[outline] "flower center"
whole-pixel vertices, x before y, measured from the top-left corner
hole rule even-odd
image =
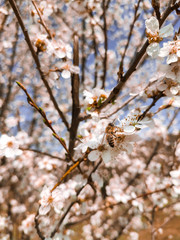
[[[10,140],[7,144],[7,145],[9,148],[13,148],[13,142],[11,141]]]
[[[156,42],[158,43],[164,39],[158,35],[160,34],[158,32],[155,34],[147,33],[146,31],[146,34],[148,38],[148,40],[150,44]]]

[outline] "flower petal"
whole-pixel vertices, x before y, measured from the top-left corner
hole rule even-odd
[[[174,63],[172,62],[177,62],[178,60],[178,58],[176,54],[170,54],[167,58],[167,64]]]
[[[156,58],[158,56],[159,52],[159,50],[160,48],[158,43],[151,43],[147,48],[146,53],[147,51],[147,54],[153,58]]]
[[[152,16],[151,18],[146,20],[145,23],[146,27],[146,31],[151,33],[155,33],[159,31],[159,24],[158,20],[154,17]]]
[[[174,29],[172,24],[168,24],[168,25],[160,29],[159,34],[159,36],[164,38],[165,37],[172,36],[173,34]]]
[[[88,155],[88,159],[91,161],[95,161],[99,159],[98,158],[100,157],[100,152],[96,150],[91,151]]]
[[[69,78],[70,78],[71,74],[70,71],[66,70],[63,70],[61,74],[62,77],[66,79]]]
[[[102,158],[105,163],[108,163],[111,159],[111,155],[110,151],[103,151],[102,154]]]
[[[129,126],[125,126],[124,128],[124,132],[129,133],[133,133],[135,131],[135,127],[130,125]]]

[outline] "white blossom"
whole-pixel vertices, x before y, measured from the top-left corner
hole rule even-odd
[[[84,101],[85,106],[90,108],[91,111],[91,108],[100,106],[103,101],[105,101],[108,96],[108,95],[103,89],[95,88],[90,92],[86,90],[83,91]]]
[[[167,64],[170,64],[174,62],[177,62],[180,57],[180,40],[175,40],[177,41],[170,41],[166,43],[164,43],[162,48],[160,49],[159,56],[162,57],[167,57],[167,61],[166,59]]]
[[[74,66],[70,61],[66,61],[66,62],[59,63],[57,64],[58,68],[63,72],[61,72],[61,76],[66,79],[70,78],[71,74],[72,73],[79,74],[79,68],[78,66]]]
[[[20,229],[22,231],[26,234],[27,234],[31,233],[34,229],[34,222],[35,214],[30,214],[27,218],[23,220],[21,224]]]
[[[63,207],[63,205],[61,201],[62,193],[58,188],[51,192],[49,188],[46,186],[44,186],[43,191],[41,193],[41,199],[39,201],[40,205],[39,212],[40,215],[45,215],[50,211],[51,207],[54,207],[54,210],[58,213],[60,213]]]
[[[149,45],[147,48],[147,54],[153,58],[155,58],[158,56],[160,49],[159,42],[163,40],[163,38],[174,35],[173,34],[173,28],[172,24],[170,24],[166,26],[159,29],[159,24],[158,20],[154,17],[152,16],[151,18],[146,20],[145,22],[146,28],[146,33],[149,41]]]
[[[15,137],[10,137],[5,134],[3,134],[0,138],[0,156],[4,156],[8,158],[13,158],[21,154],[22,152],[19,148],[19,144]]]

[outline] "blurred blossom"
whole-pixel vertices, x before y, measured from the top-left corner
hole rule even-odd
[[[34,224],[35,214],[30,214],[27,218],[23,220],[20,227],[19,228],[20,230],[24,232],[24,233],[28,235],[29,234],[33,231],[34,231]]]
[[[46,186],[45,185],[41,193],[41,198],[39,201],[40,205],[39,212],[40,215],[46,215],[51,209],[52,208],[54,209],[56,213],[61,214],[65,206],[67,206],[68,200],[70,201],[76,199],[76,190],[80,187],[86,184],[86,179],[84,182],[82,177],[78,178],[77,176],[77,181],[75,180],[70,179],[68,182],[64,183],[63,183],[57,187],[51,192],[51,189]]]
[[[22,154],[22,152],[19,148],[19,143],[16,139],[15,137],[10,137],[5,134],[3,134],[2,136],[1,134],[0,141],[0,156],[4,156],[8,158],[16,158],[14,157],[18,156]]]
[[[42,169],[46,169],[48,171],[52,171],[50,170],[55,169],[62,164],[61,163],[59,160],[55,159],[50,159],[49,157],[45,157],[39,161],[38,164],[39,168]]]
[[[139,238],[139,234],[136,232],[130,232],[129,234],[129,238],[127,239],[132,240],[138,240]]]
[[[9,224],[8,223],[8,219],[6,217],[2,216],[0,216],[0,231],[2,231],[6,229],[4,228],[8,228]]]
[[[172,183],[174,184],[173,188],[175,193],[178,194],[180,194],[180,166],[178,169],[170,172],[170,175],[172,179]]]
[[[79,68],[78,66],[74,66],[71,62],[67,61],[68,62],[64,62],[56,64],[61,71],[62,69],[61,76],[66,79],[69,78],[70,78],[70,77],[72,73],[79,74]]]
[[[160,50],[159,55],[161,57],[167,57],[167,61],[166,59],[167,64],[170,64],[174,62],[177,62],[180,57],[180,39],[179,39],[175,41],[170,41],[168,42],[163,44],[163,46]]]
[[[176,62],[178,63],[171,63],[171,65],[161,65],[159,71],[155,74],[153,78],[150,79],[150,83],[151,81],[152,83],[145,92],[149,98],[150,97],[151,97],[158,93],[160,91],[164,93],[165,95],[170,97],[173,96],[178,95],[180,91],[180,61]]]

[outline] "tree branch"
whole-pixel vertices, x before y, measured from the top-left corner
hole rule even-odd
[[[78,127],[79,123],[79,119],[78,117],[80,112],[79,95],[79,74],[73,74],[71,81],[72,89],[72,102],[73,100],[72,109],[72,117],[70,131],[70,132],[69,151],[72,156],[74,151],[73,149],[75,144],[75,143],[77,132]],[[79,40],[77,35],[74,36],[74,41],[73,58],[73,62],[75,66],[79,66]]]

